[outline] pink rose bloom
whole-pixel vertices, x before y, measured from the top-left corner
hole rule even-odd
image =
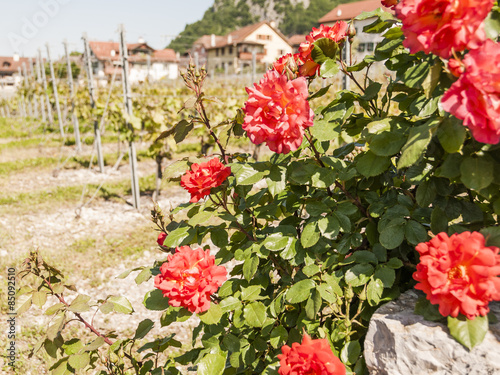
[[[480,48],[470,51],[463,60],[465,71],[444,95],[442,99],[443,109],[462,120],[464,125],[470,129],[474,138],[479,142],[491,144],[496,144],[500,142],[500,45],[488,39]]]
[[[451,57],[452,49],[456,52],[476,48],[486,40],[483,22],[492,8],[494,0],[401,0],[395,9],[397,17],[401,19],[403,24],[402,29],[406,38],[403,42],[404,46],[410,49],[411,53],[422,51],[435,54],[443,58]]]
[[[305,128],[312,126],[314,114],[307,101],[308,93],[307,82],[305,78],[301,77],[290,81],[285,75],[281,75],[273,70],[269,70],[255,87],[246,88],[249,98],[244,107],[245,116],[243,127],[252,142],[258,144],[265,142],[272,151],[285,154],[298,149],[302,142]]]

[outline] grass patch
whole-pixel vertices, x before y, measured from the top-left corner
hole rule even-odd
[[[74,204],[80,201],[82,193],[83,186],[72,186],[58,187],[48,190],[23,193],[0,196],[0,213],[6,214],[11,213],[14,208],[19,214],[32,211],[35,206],[37,211],[53,209],[59,205],[63,205]],[[98,192],[95,198],[97,200],[124,202],[127,196],[131,195],[131,190],[130,181],[128,178],[121,181],[105,183]],[[138,179],[142,195],[151,195],[155,189],[155,174]],[[95,192],[99,185],[97,184],[89,184],[85,193],[83,201],[86,202]],[[164,190],[175,183],[162,182],[162,189]]]

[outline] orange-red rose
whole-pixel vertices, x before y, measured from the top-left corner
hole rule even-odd
[[[398,0],[381,0],[381,4],[385,7],[393,9],[398,3]]]
[[[251,88],[246,87],[249,97],[244,109],[245,115],[243,127],[252,142],[258,144],[265,142],[272,151],[279,153],[287,153],[298,149],[302,142],[304,134],[304,129],[313,125],[313,118],[314,114],[307,101],[308,91],[306,79],[302,77],[290,81],[285,75],[281,75],[276,71],[270,69],[259,82]]]
[[[442,99],[443,109],[462,120],[464,125],[470,129],[474,138],[479,142],[491,144],[496,144],[500,142],[500,44],[488,39],[481,47],[468,53],[463,60],[465,71],[444,95]]]
[[[196,164],[192,164],[191,169],[186,172],[181,178],[181,186],[191,194],[190,202],[197,202],[201,199],[210,194],[211,189],[220,186],[227,178],[231,173],[231,169],[220,162],[218,158],[214,158],[205,163]]]
[[[299,67],[300,76],[315,76],[321,67],[312,59],[311,53],[313,48],[313,43],[318,40],[324,38],[330,39],[337,43],[340,43],[344,41],[346,37],[348,29],[347,23],[343,21],[339,21],[335,25],[331,27],[321,24],[319,29],[313,28],[310,34],[306,36],[306,41],[300,44],[299,52],[302,63]]]
[[[302,343],[293,343],[291,348],[286,345],[281,348],[283,354],[277,355],[280,360],[280,367],[278,371],[279,375],[312,375],[316,374],[325,375],[346,375],[346,369],[340,360],[334,354],[331,349],[327,339],[317,339],[313,340],[305,333]]]
[[[433,304],[438,304],[440,313],[444,316],[457,317],[460,312],[470,320],[478,316],[484,316],[489,312],[488,303],[493,300],[500,300],[500,249],[493,246],[485,246],[485,237],[478,232],[465,232],[458,234],[453,234],[450,238],[444,231],[428,242],[417,245],[416,249],[420,254],[420,262],[417,266],[417,270],[412,276],[418,283],[415,288],[425,292],[429,301]]]
[[[483,22],[493,6],[493,0],[401,0],[394,10],[403,23],[402,29],[406,38],[403,42],[404,46],[410,49],[411,54],[421,51],[434,54],[444,58],[450,57],[453,50],[457,52],[478,47],[486,38]]]
[[[160,268],[160,273],[156,276],[154,281],[155,287],[161,290],[164,296],[168,298],[171,306],[177,307],[181,306],[194,313],[200,313],[210,309],[210,296],[215,293],[227,278],[227,272],[224,267],[215,265],[215,257],[211,255],[209,250],[197,249],[192,249],[188,246],[177,247],[175,254],[168,256],[167,260]]]

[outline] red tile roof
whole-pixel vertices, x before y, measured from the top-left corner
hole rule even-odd
[[[88,45],[98,60],[102,60],[115,61],[120,59],[119,49],[120,51],[119,43],[115,42],[108,42],[90,41]],[[170,49],[159,50],[155,50],[145,43],[133,43],[131,44],[127,44],[127,48],[130,54],[130,52],[139,48],[146,49],[153,51],[151,57],[151,61],[164,62],[177,62],[177,57],[174,50]],[[139,54],[135,55],[131,54],[130,57],[130,61],[146,61],[146,56]],[[112,51],[114,51],[114,56],[112,55]]]
[[[369,12],[381,7],[385,10],[394,13],[390,9],[383,7],[380,0],[366,0],[344,4],[340,4],[331,11],[324,16],[319,20],[320,23],[333,22],[343,20],[349,20],[359,15],[364,12]]]
[[[11,74],[18,73],[18,69],[20,66],[22,70],[22,65],[23,61],[26,65],[26,68],[28,72],[30,71],[29,62],[29,58],[21,57],[20,57],[18,61],[14,61],[14,57],[0,57],[0,72],[4,74]]]
[[[302,35],[296,34],[298,35],[294,35],[289,38],[288,37],[289,43],[293,46],[299,46],[303,41],[304,43],[306,39],[306,35]]]

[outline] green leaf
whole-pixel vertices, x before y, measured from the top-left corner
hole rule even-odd
[[[367,287],[367,297],[368,303],[372,306],[376,306],[380,303],[380,299],[381,299],[384,287],[384,284],[382,280],[377,278],[373,278],[369,283]]]
[[[167,179],[167,180],[179,178],[186,173],[187,170],[189,170],[189,164],[187,160],[179,160],[167,166],[163,172],[163,178]]]
[[[466,157],[462,162],[460,168],[461,176],[461,180],[467,188],[475,190],[480,190],[486,188],[493,182],[494,178],[494,166],[493,162],[484,158],[478,158]]]
[[[149,280],[152,276],[151,269],[149,268],[145,268],[136,276],[135,281],[137,285],[139,285]]]
[[[205,222],[211,218],[214,214],[214,212],[213,211],[203,210],[195,215],[188,221],[189,225],[194,226],[201,224]]]
[[[63,327],[65,319],[65,315],[61,314],[55,318],[54,322],[47,330],[47,338],[52,341],[56,340],[55,339],[59,334]]]
[[[77,339],[73,339],[66,341],[62,346],[62,347],[67,355],[70,355],[78,353],[83,347],[83,344],[81,340]]]
[[[224,371],[226,363],[227,354],[217,353],[210,353],[205,356],[198,364],[197,374],[202,375],[222,375]]]
[[[383,266],[378,266],[375,271],[374,278],[379,280],[382,281],[383,287],[386,288],[391,288],[393,285],[396,277],[394,269]]]
[[[305,309],[307,318],[311,320],[312,320],[316,319],[317,315],[321,308],[322,304],[322,299],[320,293],[316,289],[312,289],[312,291],[306,303]]]
[[[145,296],[143,304],[148,310],[161,311],[165,310],[169,307],[168,298],[164,297],[161,290],[157,289],[148,292]]]
[[[422,207],[427,207],[435,200],[437,193],[435,184],[432,180],[428,180],[422,182],[418,187],[416,193],[416,200],[418,204]]]
[[[69,307],[68,309],[73,312],[79,313],[89,311],[90,307],[88,302],[90,301],[90,297],[85,295],[78,295],[72,302]]]
[[[351,341],[346,343],[342,349],[340,355],[340,359],[345,363],[350,364],[354,364],[357,360],[359,356],[361,353],[361,347],[358,340],[355,341]]]
[[[50,307],[46,310],[44,314],[47,315],[52,315],[56,313],[61,309],[65,307],[65,305],[61,303],[58,303]]]
[[[85,353],[81,354],[75,354],[70,356],[68,360],[69,365],[76,370],[78,370],[83,369],[89,365],[90,361],[90,357],[89,353]]]
[[[466,137],[466,130],[464,126],[460,121],[455,118],[446,118],[439,127],[437,133],[438,138],[444,150],[450,154],[458,152],[461,149]]]
[[[249,258],[244,262],[243,267],[243,274],[244,278],[248,281],[250,281],[255,274],[258,268],[259,264],[259,258],[256,256],[252,256],[254,257]]]
[[[347,270],[345,274],[345,279],[346,283],[354,287],[359,286],[366,284],[374,272],[374,267],[369,264],[358,264],[353,267]]]
[[[102,346],[103,344],[104,346],[105,341],[103,337],[98,337],[98,338],[89,344],[85,346],[84,350],[90,352],[96,350]]]
[[[237,308],[241,306],[241,301],[231,295],[220,302],[220,306],[223,312],[233,311],[237,309]]]
[[[448,321],[448,326],[450,333],[457,341],[470,350],[483,341],[489,327],[487,317],[477,316],[472,321],[462,316],[455,318],[449,316],[447,319]]]
[[[434,130],[441,120],[438,119],[432,119],[423,125],[411,128],[408,139],[402,150],[402,154],[397,166],[400,169],[408,167],[416,163],[425,152],[432,138]]]
[[[266,179],[266,180],[270,193],[274,196],[278,195],[286,189],[286,168],[282,166],[272,165],[269,174]]]
[[[191,227],[187,226],[183,226],[176,229],[170,232],[166,238],[164,242],[163,246],[173,248],[180,246],[183,242],[185,240],[194,234],[190,233]]]
[[[279,326],[273,329],[270,336],[270,344],[276,349],[281,348],[286,342],[288,338],[288,331],[281,325],[279,325]]]
[[[445,212],[438,206],[436,206],[433,210],[431,216],[431,224],[430,222],[432,232],[436,235],[441,232],[447,232],[448,226],[448,219]]]
[[[267,236],[265,240],[263,241],[262,246],[271,251],[279,251],[284,249],[289,243],[292,239],[293,238],[285,236],[281,233],[274,233],[268,236]]]
[[[131,304],[128,299],[122,296],[113,296],[109,297],[108,302],[112,303],[116,312],[121,313],[127,314],[131,314],[134,310]]]
[[[32,296],[32,303],[40,308],[41,308],[45,305],[47,298],[47,294],[44,292],[34,292]]]
[[[315,63],[320,64],[320,65],[330,59],[335,59],[338,51],[338,44],[334,41],[328,38],[321,38],[314,42],[312,51],[311,52],[311,56]]]
[[[144,319],[146,320],[141,321],[138,326],[135,333],[134,338],[135,339],[141,339],[145,337],[151,330],[154,326],[154,322],[153,321],[149,319]]]
[[[252,285],[250,286],[242,289],[241,299],[244,301],[253,301],[259,299],[261,299],[260,293],[262,289],[262,285]]]
[[[365,94],[360,97],[360,99],[367,101],[377,98],[378,95],[382,86],[382,84],[378,82],[372,82],[366,89],[364,93]]]
[[[260,171],[254,168],[254,166],[249,164],[230,164],[231,170],[234,174],[238,185],[252,185],[262,180],[270,171]]]
[[[379,156],[368,150],[366,153],[357,159],[356,169],[357,169],[359,173],[366,177],[371,177],[376,176],[382,173],[388,169],[391,164],[390,158],[382,156]]]
[[[489,246],[493,246],[500,247],[500,229],[499,225],[494,227],[490,227],[484,228],[480,230],[480,233],[483,234],[486,240],[486,245]]]
[[[392,220],[391,220],[381,232],[379,239],[381,245],[387,249],[393,249],[399,246],[403,242],[405,234],[405,224],[406,220],[401,218],[397,218]]]
[[[187,136],[193,129],[194,127],[193,123],[189,122],[185,120],[181,120],[180,122],[175,125],[174,134],[174,139],[177,144],[183,141]]]
[[[406,223],[405,228],[405,236],[408,242],[413,245],[418,245],[418,244],[427,240],[427,231],[423,225],[413,220],[411,220]]]
[[[245,318],[245,321],[249,326],[254,327],[262,327],[264,324],[267,318],[265,305],[260,302],[253,302],[244,307],[243,313]]]
[[[311,279],[306,279],[300,281],[296,283],[287,291],[286,296],[286,300],[290,303],[299,303],[305,301],[309,297],[311,289],[316,288],[316,283]]]
[[[17,302],[17,307],[16,314],[19,315],[23,314],[25,312],[31,307],[32,303],[32,296],[30,295],[21,295],[16,302]]]
[[[318,222],[316,221],[310,221],[305,227],[301,235],[300,239],[301,243],[304,248],[309,248],[313,246],[319,241],[320,237],[320,231],[318,227]]]
[[[430,63],[429,61],[422,61],[417,63],[412,67],[406,69],[403,75],[403,80],[408,87],[413,88],[419,88],[429,73]]]
[[[198,316],[203,323],[211,325],[213,324],[217,324],[220,320],[224,312],[222,310],[221,306],[217,304],[212,303],[209,309],[206,311],[202,313],[198,314]]]
[[[339,67],[336,61],[332,59],[328,59],[321,65],[319,73],[322,78],[330,78],[336,76],[339,71]]]
[[[386,131],[381,133],[374,136],[371,140],[369,144],[370,151],[379,156],[391,156],[397,154],[405,144],[406,140],[401,133]]]
[[[332,215],[328,215],[318,220],[318,227],[321,233],[324,237],[332,240],[336,238],[339,233],[340,229],[340,223],[337,216]]]
[[[415,305],[415,313],[424,317],[424,319],[431,321],[440,321],[445,318],[440,314],[438,305],[433,305],[427,300],[425,296],[421,296],[417,301]]]
[[[339,138],[340,132],[340,126],[338,123],[324,120],[314,120],[314,125],[311,129],[312,134],[317,140],[322,142],[325,141],[329,141],[334,140]]]

